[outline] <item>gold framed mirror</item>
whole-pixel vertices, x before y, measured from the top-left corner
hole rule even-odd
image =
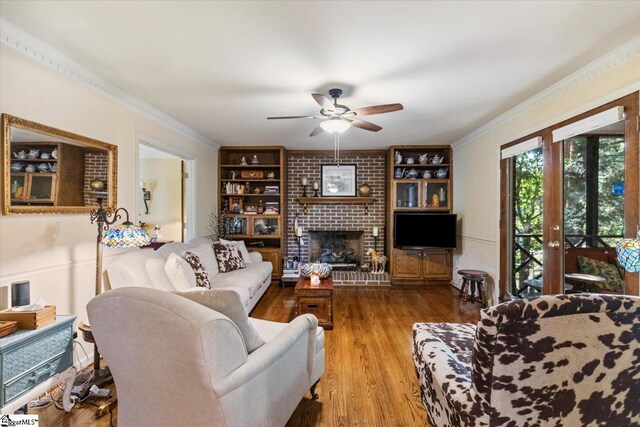
[[[3,214],[79,214],[88,213],[98,206],[98,199],[102,199],[106,208],[115,209],[117,202],[117,146],[31,121],[2,113]]]

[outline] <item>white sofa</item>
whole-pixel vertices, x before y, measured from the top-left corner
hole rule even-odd
[[[137,287],[129,287],[106,292],[91,300],[87,307],[94,337],[113,374],[118,394],[118,426],[167,426],[180,425],[250,427],[284,426],[307,391],[311,389],[311,397],[316,398],[314,388],[324,371],[324,334],[313,315],[301,315],[287,324],[249,318],[238,299],[234,302],[236,323],[224,315],[200,303],[190,300],[188,296]],[[248,353],[241,326],[247,319],[265,342]]]
[[[191,248],[195,248],[204,244],[212,244],[211,240],[204,238],[199,238],[187,243],[169,243],[155,251],[151,249],[136,249],[118,256],[107,265],[104,282],[106,289],[114,289],[132,286],[149,288],[167,291],[188,290],[183,287],[176,287],[165,271],[165,265],[169,256],[173,253],[180,253]],[[212,289],[232,289],[239,293],[249,313],[253,309],[267,289],[271,281],[271,275],[273,267],[271,263],[263,261],[260,253],[256,252],[248,253],[253,263],[248,263],[246,268],[224,273],[220,273],[216,271],[208,272],[208,276]],[[191,287],[192,290],[201,290],[201,287]]]

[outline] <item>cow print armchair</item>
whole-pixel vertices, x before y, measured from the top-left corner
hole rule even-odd
[[[446,323],[415,323],[413,329],[413,358],[420,384],[421,394],[430,422],[435,426],[517,426],[526,425],[583,426],[588,425],[617,426],[640,425],[640,298],[611,295],[576,294],[548,296],[509,302],[482,310],[479,325]]]

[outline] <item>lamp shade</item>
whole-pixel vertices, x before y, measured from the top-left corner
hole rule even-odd
[[[341,133],[345,131],[351,127],[351,123],[349,121],[342,119],[338,117],[333,117],[320,123],[321,128],[324,130],[331,133]]]
[[[621,267],[630,272],[640,272],[640,232],[635,239],[623,239],[616,244],[616,250]]]
[[[102,244],[107,247],[116,248],[123,248],[144,246],[150,243],[150,237],[146,231],[130,222],[124,222],[123,224],[110,228],[104,232],[102,239]]]

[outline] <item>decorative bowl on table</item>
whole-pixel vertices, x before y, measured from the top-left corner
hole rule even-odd
[[[317,275],[321,279],[325,279],[331,274],[332,266],[326,263],[302,263],[300,266],[300,272],[303,277],[310,277],[313,275]]]

